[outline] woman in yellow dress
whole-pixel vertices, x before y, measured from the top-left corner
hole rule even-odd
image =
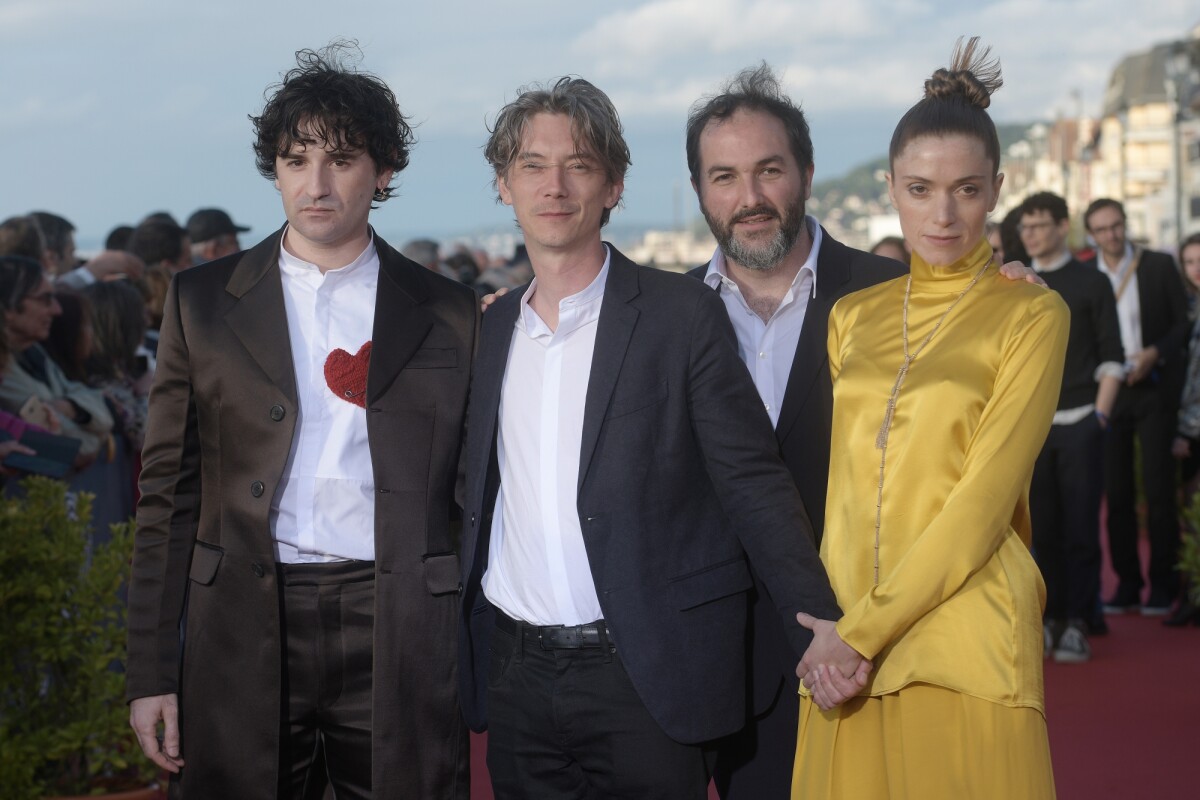
[[[911,275],[849,295],[834,306],[829,323],[829,361],[834,383],[833,433],[826,525],[820,552],[844,615],[836,624],[800,615],[816,636],[801,665],[804,680],[792,798],[882,798],[922,800],[941,798],[1053,798],[1054,787],[1044,715],[1041,611],[1046,590],[1031,554],[1027,493],[1034,462],[1048,431],[1060,389],[1069,313],[1057,294],[1040,286],[1000,278],[983,231],[1002,184],[996,130],[985,109],[1000,82],[999,67],[973,39],[956,49],[950,69],[939,69],[926,83],[925,97],[902,118],[891,140],[888,187],[912,255]],[[873,665],[847,677],[858,655]]]

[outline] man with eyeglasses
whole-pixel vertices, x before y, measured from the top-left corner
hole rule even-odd
[[[1105,473],[1110,557],[1120,580],[1115,594],[1104,604],[1106,613],[1136,611],[1139,607],[1144,615],[1166,615],[1179,589],[1174,565],[1180,537],[1175,498],[1175,468],[1171,448],[1185,367],[1185,344],[1189,327],[1184,285],[1171,256],[1137,248],[1127,239],[1125,210],[1119,201],[1104,198],[1091,202],[1085,214],[1085,226],[1098,248],[1096,259],[1088,262],[1109,279],[1115,294],[1127,372],[1114,407],[1106,440]],[[1143,581],[1137,546],[1138,527],[1134,473],[1135,437],[1140,444],[1143,482],[1147,505],[1150,542],[1150,594],[1142,604]]]
[[[0,407],[62,435],[80,440],[81,445],[75,466],[79,470],[91,463],[108,440],[114,422],[101,393],[69,379],[40,345],[49,337],[54,319],[63,313],[49,277],[37,262],[18,256],[2,256],[0,260],[0,300],[4,307],[5,330],[11,354],[0,385]]]
[[[1058,405],[1048,437],[1035,464],[1030,494],[1035,551],[1047,588],[1044,628],[1045,655],[1058,662],[1081,663],[1090,660],[1089,633],[1098,633],[1102,619],[1095,620],[1100,585],[1099,515],[1103,484],[1103,438],[1125,370],[1114,296],[1107,280],[1095,270],[1074,259],[1066,241],[1071,226],[1065,199],[1046,191],[1028,196],[1020,208],[1019,235],[1036,271],[1068,304],[1071,320],[1064,373]]]

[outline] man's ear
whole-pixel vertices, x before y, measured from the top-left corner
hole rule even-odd
[[[504,175],[497,173],[496,178],[496,184],[500,199],[505,205],[512,206],[513,204],[512,196],[508,186]]]

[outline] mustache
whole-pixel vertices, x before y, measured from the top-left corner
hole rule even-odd
[[[761,216],[765,216],[769,218],[779,219],[780,215],[775,209],[767,206],[758,206],[740,211],[731,218],[730,224],[735,224],[751,217]]]

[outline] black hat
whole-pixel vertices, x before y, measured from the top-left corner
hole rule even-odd
[[[199,209],[189,217],[186,228],[190,240],[194,243],[205,242],[227,234],[235,234],[250,231],[249,227],[236,225],[225,211],[217,208]]]

